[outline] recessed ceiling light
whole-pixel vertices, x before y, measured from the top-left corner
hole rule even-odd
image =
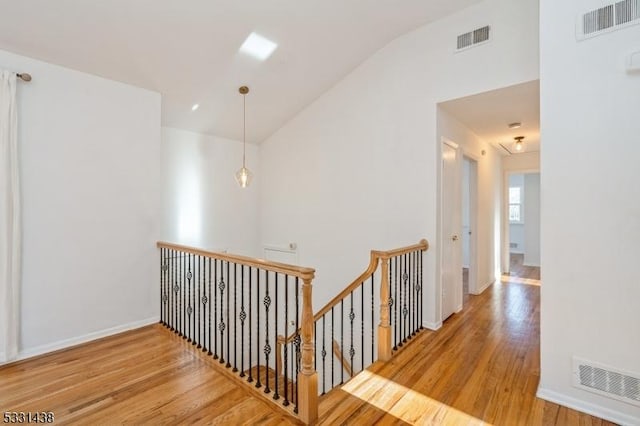
[[[191,111],[195,111],[199,108],[199,104],[197,103],[193,105],[191,109],[193,110]]]
[[[511,123],[508,125],[509,129],[517,129],[521,127],[523,125],[519,122],[513,122],[515,123]]]
[[[252,32],[247,38],[244,42],[240,48],[240,51],[249,55],[259,60],[265,60],[274,52],[278,45],[272,41],[267,39],[264,37]]]

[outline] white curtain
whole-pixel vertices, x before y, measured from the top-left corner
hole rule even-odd
[[[0,70],[0,364],[16,358],[18,353],[19,325],[19,293],[21,278],[21,221],[17,134],[16,73]]]

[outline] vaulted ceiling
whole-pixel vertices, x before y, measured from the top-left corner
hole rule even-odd
[[[153,90],[162,93],[162,125],[238,139],[242,137],[242,99],[237,87],[247,84],[251,90],[247,98],[247,139],[254,142],[261,142],[377,50],[398,36],[475,3],[480,0],[178,0],[119,0],[97,1],[75,0],[0,0],[0,49]],[[256,32],[276,42],[279,46],[268,60],[262,62],[238,52],[239,47],[251,32]],[[195,112],[190,108],[197,103],[201,106]]]

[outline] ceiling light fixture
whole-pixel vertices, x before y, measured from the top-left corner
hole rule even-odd
[[[243,43],[240,48],[240,51],[260,60],[264,61],[274,52],[278,45],[272,41],[262,36],[252,32]]]
[[[522,142],[525,137],[523,136],[519,136],[514,138],[516,140],[515,145],[515,150],[518,151],[522,151],[523,149],[523,142]]]
[[[508,126],[509,129],[517,129],[521,127],[523,125],[519,122],[513,122],[515,123],[510,123]]]
[[[246,167],[246,95],[249,91],[249,88],[246,86],[241,86],[239,89],[239,93],[243,95],[243,159],[242,168],[237,171],[235,175],[236,180],[242,189],[248,187],[251,182],[253,175],[251,171]]]
[[[197,103],[193,105],[191,109],[193,110],[191,111],[195,111],[199,108],[199,104]]]

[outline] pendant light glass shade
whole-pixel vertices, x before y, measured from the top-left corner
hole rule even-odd
[[[243,166],[243,167],[236,172],[235,177],[236,181],[237,181],[241,188],[245,188],[249,186],[251,182],[253,177],[253,173],[247,168]]]
[[[524,136],[519,136],[514,138],[516,140],[515,145],[515,150],[518,151],[522,151],[523,149],[523,142]]]
[[[241,86],[239,89],[239,93],[243,94],[243,160],[242,167],[236,172],[235,177],[237,181],[241,188],[245,188],[249,186],[252,180],[253,175],[251,171],[246,167],[246,95],[249,91],[249,88],[246,86]]]

